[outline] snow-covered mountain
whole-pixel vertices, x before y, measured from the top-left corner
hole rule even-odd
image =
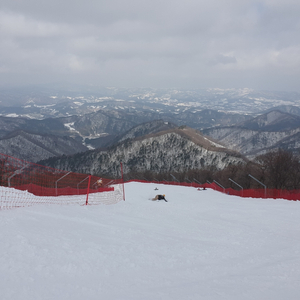
[[[277,110],[271,110],[270,112],[260,115],[254,118],[239,124],[239,126],[248,129],[267,131],[286,131],[294,129],[300,127],[300,116],[295,115]]]
[[[131,140],[127,140],[103,151],[96,150],[78,154],[67,157],[55,158],[40,162],[45,165],[64,170],[103,175],[112,176],[120,176],[120,162],[123,162],[125,174],[131,171],[144,171],[148,170],[156,173],[174,171],[179,172],[191,169],[210,167],[214,166],[218,169],[222,169],[230,164],[241,164],[245,162],[244,158],[236,152],[227,149],[221,145],[214,142],[206,138],[199,132],[193,129],[186,127],[182,127],[144,136]]]
[[[50,134],[62,136],[69,136],[69,131],[64,125],[63,123],[72,122],[73,118],[50,118],[42,120],[31,119],[15,117],[4,117],[0,116],[0,138],[4,138],[14,131],[21,130],[41,135],[46,134]]]
[[[144,135],[151,134],[170,129],[178,127],[171,122],[166,121],[162,120],[155,120],[150,122],[146,122],[133,127],[124,133],[119,134],[117,135],[113,135],[101,137],[97,139],[85,139],[85,142],[96,146],[95,148],[105,147],[109,147],[115,145],[124,141],[144,136]]]
[[[31,162],[36,162],[40,160],[55,156],[68,155],[73,154],[78,152],[82,152],[88,149],[80,143],[71,138],[51,135],[40,135],[26,132],[22,131],[16,131],[11,134],[5,138],[0,140],[0,153],[1,153]]]
[[[273,110],[236,126],[218,127],[205,129],[203,132],[210,137],[219,141],[230,149],[237,151],[251,159],[260,154],[263,154],[275,148],[282,148],[291,150],[298,153],[299,147],[300,118],[300,117],[292,114],[282,112],[278,110]]]

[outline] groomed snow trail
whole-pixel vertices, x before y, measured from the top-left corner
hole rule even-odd
[[[282,200],[241,198],[227,195],[210,190],[202,191],[189,187],[136,183],[125,183],[126,201],[114,205],[80,206],[55,206],[37,205],[32,207],[0,211],[0,300],[7,300],[51,300],[85,300],[152,300],[213,299],[244,300],[249,299],[298,300],[300,291],[300,202]],[[148,200],[158,194],[165,194],[169,202]]]

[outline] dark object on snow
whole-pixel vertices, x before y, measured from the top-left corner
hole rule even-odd
[[[202,190],[206,190],[206,188],[204,186]],[[201,191],[201,188],[196,189],[199,191]]]
[[[158,195],[158,200],[165,200],[167,203],[167,200],[165,199],[165,195]]]
[[[151,199],[154,201],[157,200],[164,200],[165,202],[169,202],[165,199],[165,195],[156,195],[155,198]]]

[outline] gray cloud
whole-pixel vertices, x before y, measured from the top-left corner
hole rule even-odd
[[[219,54],[217,55],[216,55],[214,59],[211,61],[211,65],[224,64],[230,64],[237,63],[237,61],[235,57],[230,55]]]
[[[0,78],[2,85],[14,85],[32,83],[71,82],[75,83],[120,86],[199,87],[246,87],[262,89],[300,90],[298,84],[300,72],[300,3],[295,0],[267,0],[263,1],[239,0],[218,1],[184,0],[159,0],[145,1],[139,0],[81,1],[56,1],[18,0],[10,1],[2,0],[0,8]]]

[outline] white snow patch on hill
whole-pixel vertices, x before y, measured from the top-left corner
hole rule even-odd
[[[0,211],[0,283],[1,299],[26,300],[70,299],[75,300],[124,299],[137,300],[228,299],[232,300],[249,299],[299,299],[300,263],[300,202],[268,199],[251,199],[225,195],[212,190],[200,191],[191,187],[168,186],[151,184],[129,183],[125,185],[126,200],[115,205],[81,206],[48,206],[42,205],[5,211]],[[169,202],[148,200],[158,193],[165,194]]]

